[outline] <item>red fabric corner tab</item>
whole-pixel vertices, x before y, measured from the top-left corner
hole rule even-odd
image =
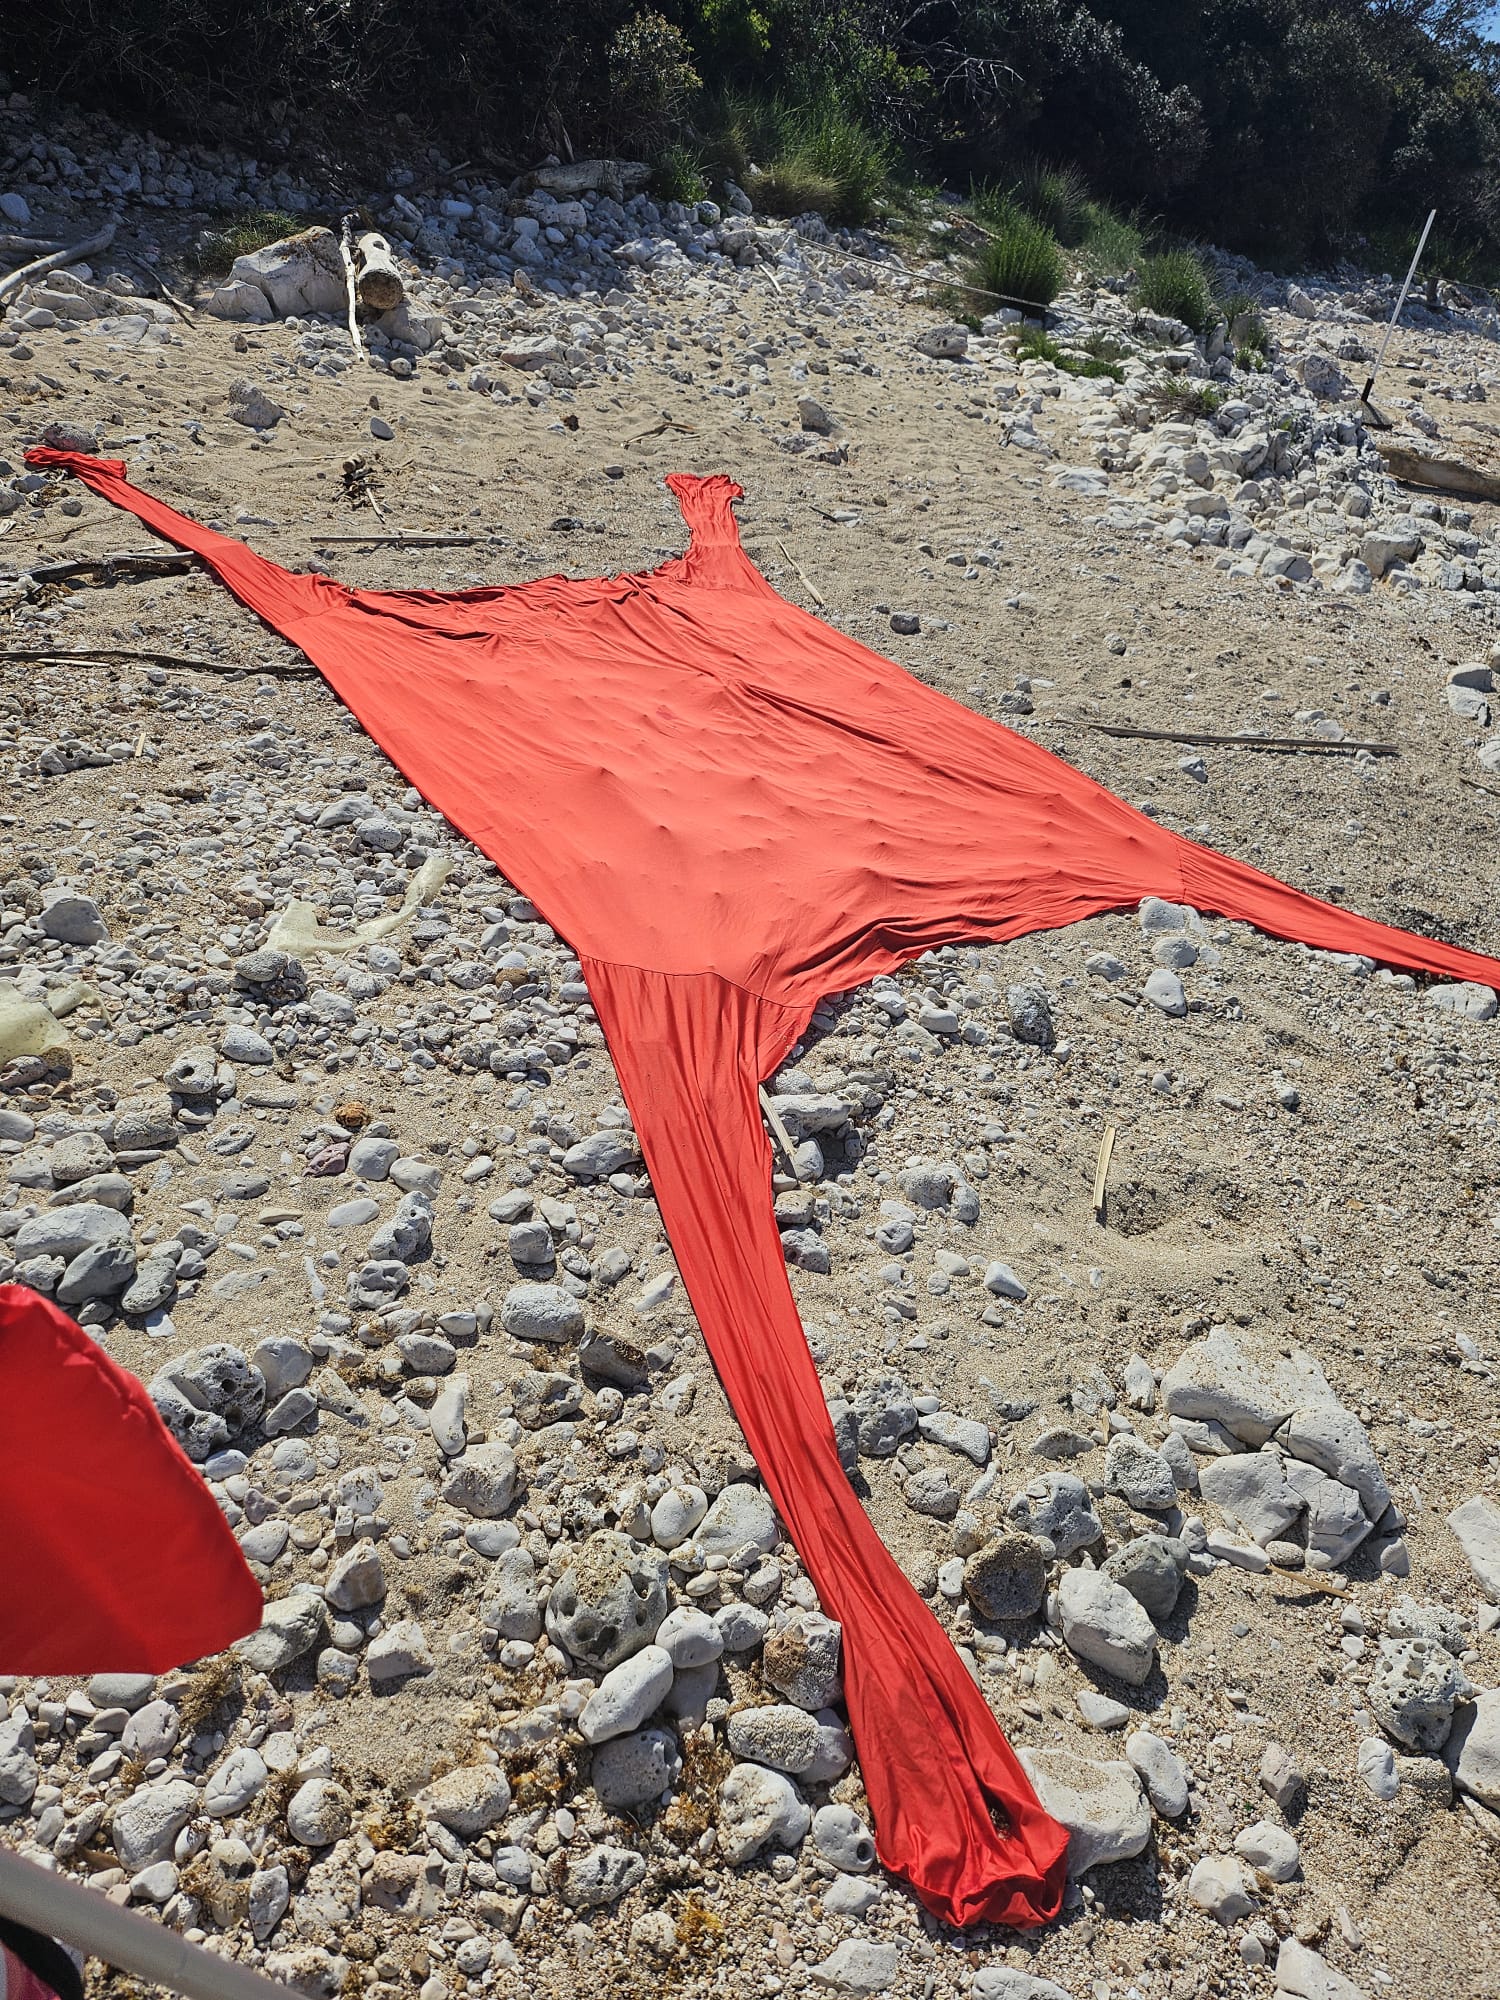
[[[218,1505],[163,1423],[142,1384],[51,1302],[22,1286],[0,1285],[0,1673],[90,1674],[102,1671],[161,1672],[223,1649],[261,1623],[262,1594]]]
[[[839,1465],[823,1395],[798,1319],[772,1215],[769,1159],[755,1088],[787,1055],[823,994],[850,988],[944,943],[1005,940],[1164,896],[1329,950],[1363,953],[1391,964],[1500,986],[1500,961],[1386,927],[1316,900],[1167,830],[1044,748],[925,687],[896,665],[777,596],[741,546],[732,506],[741,488],[724,476],[670,478],[692,533],[686,555],[639,575],[464,593],[352,591],[327,579],[294,576],[137,489],[104,462],[42,452],[179,546],[197,551],[236,595],[302,650],[408,780],[530,899],[582,960],[698,1324],[768,1488],[828,1611],[843,1624],[846,1695],[881,1858],[945,1922],[1045,1923],[1060,1908],[1067,1835],[1042,1809],[973,1679],[874,1531]]]

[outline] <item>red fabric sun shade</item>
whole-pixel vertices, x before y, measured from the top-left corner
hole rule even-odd
[[[0,1672],[15,1674],[90,1674],[103,1671],[159,1672],[219,1651],[261,1623],[262,1595],[212,1494],[164,1426],[144,1388],[59,1308],[23,1286],[0,1285]]]
[[[978,1688],[874,1531],[840,1466],[819,1380],[802,1334],[775,1226],[756,1085],[787,1056],[824,993],[850,988],[945,942],[1006,940],[1164,895],[1308,944],[1456,977],[1500,984],[1500,963],[1359,918],[1168,831],[1041,747],[959,706],[776,594],[741,548],[731,508],[741,489],[724,477],[668,479],[692,530],[689,552],[648,573],[451,593],[358,591],[321,576],[290,573],[131,486],[121,463],[38,449],[28,464],[64,467],[178,546],[195,551],[243,602],[304,652],[405,776],[531,899],[580,956],[690,1299],[745,1436],[825,1606],[844,1626],[846,1696],[882,1858],[946,1922],[1038,1923],[1059,1910],[1067,1835],[1042,1809]]]

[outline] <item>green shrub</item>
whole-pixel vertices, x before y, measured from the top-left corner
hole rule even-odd
[[[653,171],[653,187],[660,200],[667,202],[675,201],[690,206],[709,198],[709,187],[699,155],[685,145],[668,146],[658,158]]]
[[[1146,311],[1183,322],[1194,333],[1204,333],[1214,321],[1215,309],[1210,281],[1201,263],[1190,251],[1170,250],[1142,260],[1136,290],[1138,304]]]
[[[1218,299],[1218,310],[1226,323],[1229,339],[1237,350],[1252,350],[1264,361],[1269,345],[1269,334],[1257,300],[1249,292],[1231,291]]]
[[[1017,206],[1046,229],[1064,246],[1075,247],[1081,244],[1087,231],[1091,204],[1088,186],[1080,172],[1070,166],[1059,166],[1033,161],[1024,168],[1014,184],[1013,197]]]
[[[1263,351],[1247,343],[1235,349],[1233,359],[1236,366],[1246,372],[1262,372],[1267,364]]]
[[[1018,360],[1041,360],[1056,366],[1062,363],[1063,351],[1058,342],[1039,327],[1028,327],[1023,330],[1017,343],[1016,354]]]
[[[1211,384],[1190,377],[1172,376],[1156,384],[1149,399],[1166,415],[1180,417],[1209,417],[1215,414],[1225,401],[1224,392]]]
[[[713,178],[738,181],[761,209],[788,216],[816,209],[832,223],[858,225],[868,220],[878,207],[897,164],[892,146],[852,113],[829,99],[798,105],[779,99],[758,100],[739,93],[725,93],[706,108],[702,164]]]
[[[681,30],[656,11],[637,12],[617,30],[609,45],[608,67],[611,90],[611,116],[624,144],[648,153],[680,128],[689,101],[702,87],[702,81],[692,62],[692,50]]]
[[[1088,335],[1080,344],[1081,349],[1064,347],[1040,328],[1028,327],[1023,330],[1017,343],[1017,360],[1042,360],[1073,376],[1088,378],[1107,378],[1122,382],[1124,373],[1121,363],[1121,349],[1106,336],[1096,333]]]
[[[1081,260],[1087,270],[1096,277],[1122,277],[1139,267],[1144,255],[1144,236],[1142,228],[1135,219],[1122,216],[1103,203],[1091,202],[1086,205],[1087,210],[1084,231],[1079,248]]]
[[[308,228],[311,219],[276,210],[256,210],[231,217],[219,225],[205,230],[199,236],[194,247],[191,260],[195,268],[205,276],[226,274],[236,259]]]
[[[978,262],[978,282],[1005,303],[1018,305],[1039,317],[1062,289],[1066,279],[1066,263],[1052,234],[1029,217],[1016,214],[995,229]]]

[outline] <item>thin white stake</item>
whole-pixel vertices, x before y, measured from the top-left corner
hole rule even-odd
[[[128,1973],[195,2000],[287,2000],[287,1988],[234,1961],[190,1943],[170,1929],[124,1908],[59,1872],[45,1870],[0,1847],[0,1914]]]
[[[1437,213],[1435,209],[1428,216],[1399,297],[1377,354],[1373,368],[1362,393],[1361,401],[1368,403],[1376,378],[1383,364],[1386,352],[1407,297]]]

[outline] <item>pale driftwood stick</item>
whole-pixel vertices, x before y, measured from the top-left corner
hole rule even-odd
[[[33,257],[50,253],[64,247],[60,239],[35,238],[20,234],[0,232],[0,255]]]
[[[358,326],[357,315],[357,296],[355,267],[350,245],[350,226],[346,217],[339,236],[340,250],[345,276],[348,326],[354,351],[361,359],[365,358],[365,350]]]
[[[53,270],[80,261],[105,249],[113,242],[117,227],[112,221],[94,235],[23,266],[0,281],[0,307],[33,279]]]
[[[1103,1220],[1108,1172],[1117,1128],[1113,1123],[1108,1123],[1102,1136],[1097,1159],[1093,1188],[1093,1204],[1096,1220]]]
[[[763,1086],[758,1086],[758,1094],[761,1107],[785,1160],[789,1172],[796,1178],[796,1171],[793,1143],[785,1126]]]
[[[23,647],[0,650],[0,661],[12,660],[83,667],[110,667],[119,660],[227,674],[259,674],[284,677],[308,677],[316,675],[317,669],[276,663],[242,664],[198,658],[148,650],[143,651],[109,647],[69,649]]]
[[[367,534],[339,534],[313,535],[314,546],[349,545],[370,545],[424,547],[447,546],[473,546],[479,538],[473,535],[455,534],[395,533],[385,534],[373,533]]]
[[[187,325],[192,326],[194,322],[192,317],[193,309],[170,290],[160,272],[144,258],[132,253],[128,257],[128,261],[133,262],[150,277],[157,286],[163,301],[169,305]]]
[[[357,293],[360,304],[372,311],[380,312],[392,309],[404,301],[405,295],[404,282],[388,241],[377,232],[370,231],[358,236],[353,251]]]
[[[286,1987],[226,1957],[191,1944],[168,1927],[123,1908],[58,1870],[44,1869],[0,1848],[0,1914],[114,1967],[194,2000],[286,2000]]]
[[[821,608],[826,608],[826,601],[810,580],[796,559],[791,553],[784,542],[778,540],[777,546],[796,572],[813,601]]]
[[[1056,721],[1063,726],[1084,728],[1115,737],[1148,739],[1194,745],[1241,748],[1263,751],[1307,751],[1330,754],[1354,754],[1365,750],[1373,755],[1394,757],[1402,754],[1399,746],[1387,743],[1362,741],[1240,736],[1197,732],[1179,732],[1058,717]]]

